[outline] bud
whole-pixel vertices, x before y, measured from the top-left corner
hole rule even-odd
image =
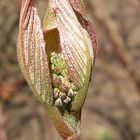
[[[91,69],[96,57],[97,49],[97,44],[94,31],[92,25],[87,19],[84,11],[83,4],[81,0],[50,0],[47,13],[44,19],[43,26],[42,28],[41,21],[37,13],[37,10],[33,3],[34,0],[22,0],[21,7],[19,26],[19,30],[17,50],[18,58],[19,63],[26,80],[38,99],[46,106],[48,111],[62,137],[65,139],[69,136],[76,133],[79,130],[76,130],[77,125],[82,107],[84,103],[87,94],[90,77]],[[65,133],[59,125],[62,124],[65,129]]]
[[[67,98],[66,94],[62,92],[60,92],[59,97],[63,100]]]
[[[62,80],[61,76],[56,77],[58,76],[53,77],[53,80],[54,78],[53,83],[54,87],[60,87],[61,83],[62,85]],[[53,76],[54,76],[54,75],[53,74]]]
[[[63,92],[67,93],[69,88],[68,84],[64,83],[60,86],[60,90]]]
[[[68,94],[66,94],[70,97],[72,97],[77,94],[70,88]]]
[[[55,106],[57,107],[61,107],[62,105],[62,101],[59,97],[55,102]]]
[[[78,86],[76,86],[73,82],[71,85],[71,89],[75,91],[78,91],[79,90]]]
[[[66,104],[70,103],[71,100],[68,96],[63,102]]]
[[[58,97],[60,92],[58,88],[54,88],[54,92],[53,96],[56,100]]]

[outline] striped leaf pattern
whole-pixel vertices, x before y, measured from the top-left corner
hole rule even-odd
[[[67,65],[68,68],[72,78],[77,86],[82,87],[85,85],[87,85],[89,81],[90,70],[91,66],[91,61],[93,57],[93,55],[92,42],[88,33],[85,29],[83,29],[76,16],[69,2],[69,0],[51,0],[51,7],[55,14],[56,18],[57,28],[59,32],[60,37],[60,41],[61,49],[64,54]],[[48,27],[49,29],[49,25],[48,23]],[[47,24],[46,27],[47,29]]]
[[[17,49],[20,66],[28,83],[34,92],[36,96],[38,96],[40,100],[46,103],[48,103],[52,100],[50,100],[51,94],[51,85],[49,71],[47,56],[45,50],[45,45],[43,33],[41,26],[41,23],[39,17],[38,17],[36,8],[33,5],[32,0],[26,0],[22,2],[21,14],[20,15],[19,32]]]
[[[97,55],[98,49],[98,45],[95,32],[92,24],[87,18],[85,11],[84,5],[82,1],[83,0],[70,0],[70,2],[74,10],[76,15],[77,15],[79,21],[84,29],[86,29],[92,41],[93,47],[93,51],[94,55],[93,60],[94,58],[93,62],[94,60],[94,63]]]

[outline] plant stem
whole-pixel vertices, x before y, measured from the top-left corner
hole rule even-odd
[[[75,130],[74,131],[72,127],[71,129],[70,123],[66,121],[65,123],[64,119],[64,115],[63,117],[56,107],[50,106],[46,106],[46,111],[47,109],[48,114],[56,128],[59,133],[63,139],[64,140],[81,140],[80,135],[80,125],[81,111],[77,114],[80,114],[75,116],[77,118],[76,120],[76,124],[74,123]],[[69,118],[71,122],[71,119],[72,117]]]

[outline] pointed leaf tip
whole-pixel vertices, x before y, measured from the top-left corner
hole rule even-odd
[[[60,43],[61,49],[64,54],[67,65],[70,73],[76,84],[82,86],[85,82],[85,77],[87,77],[87,67],[91,67],[92,66],[87,66],[89,61],[93,56],[92,49],[92,45],[91,40],[86,30],[82,28],[69,2],[69,0],[51,0],[50,3],[49,11],[53,11],[55,13],[50,15],[55,15],[53,19],[54,28],[57,28],[59,32],[60,39]],[[50,23],[50,18],[46,17],[46,19],[44,23]],[[45,25],[46,29],[50,29],[50,24]]]
[[[82,1],[83,0],[70,0],[70,2],[75,12],[75,14],[76,14],[79,21],[84,29],[87,30],[88,33],[92,41],[93,48],[93,52],[94,56],[93,58],[94,60],[93,59],[94,63],[98,52],[98,47],[97,38],[95,33],[94,28],[92,24],[87,18],[87,16],[85,10],[84,5]]]

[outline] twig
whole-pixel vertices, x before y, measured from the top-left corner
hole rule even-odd
[[[100,57],[96,62],[96,66],[100,68],[100,69],[104,71],[108,74],[114,78],[119,79],[128,79],[128,75],[127,71],[124,70],[116,66],[112,65],[108,63],[104,60],[103,61]],[[117,73],[116,71],[117,69]]]
[[[2,104],[0,102],[0,140],[8,140],[7,137],[7,135],[5,127],[5,122],[2,110]]]
[[[139,8],[140,6],[140,1],[138,0],[132,0],[134,1],[130,0],[124,0],[129,4],[135,6],[136,9],[139,10],[140,10]]]
[[[133,140],[132,136],[130,135],[126,128],[127,128],[126,125],[119,122],[114,118],[108,114],[106,113],[102,110],[94,106],[91,107],[90,105],[88,108],[87,106],[87,109],[96,113],[104,119],[111,124],[121,133],[123,140]]]
[[[119,86],[120,82],[117,81],[119,80],[115,80],[114,79],[115,76],[115,79],[118,78],[122,78],[126,80],[130,77],[129,76],[128,77],[126,72],[124,69],[124,71],[118,68],[100,60],[98,60],[97,65],[98,66],[107,73],[110,78],[112,78],[113,83],[114,82],[113,86],[114,86],[116,92],[117,92],[116,96],[120,105],[121,105],[121,109],[122,107],[125,111],[125,118],[124,118],[122,123],[119,122],[114,118],[108,114],[107,114],[99,109],[94,108],[94,111],[99,115],[100,115],[106,120],[110,123],[114,125],[120,132],[123,138],[124,139],[129,140],[127,139],[134,140],[135,140],[138,135],[133,128],[132,124],[130,123],[131,121],[130,122],[133,112],[133,108],[130,107],[132,106],[128,106],[127,102],[122,97],[120,93],[121,93],[121,88]],[[133,86],[133,81],[129,80],[130,82],[129,86]],[[116,70],[117,68],[117,72],[120,74],[116,74]],[[98,113],[97,110],[100,110]]]
[[[100,59],[98,59],[96,64],[97,66],[98,67],[102,70],[104,71],[109,75],[117,80],[118,79],[122,79],[126,81],[128,80],[130,84],[129,85],[135,89],[135,93],[139,95],[139,91],[137,89],[137,85],[135,84],[135,80],[130,77],[129,72],[124,69],[122,69],[113,65],[112,65],[108,63],[104,60]]]
[[[130,79],[134,79],[132,80],[134,81],[138,91],[140,94],[140,82],[138,78],[137,73],[136,73],[134,64],[133,59],[131,55],[131,54],[126,51],[125,46],[126,46],[123,40],[120,36],[120,35],[117,30],[115,25],[109,16],[103,8],[104,7],[100,7],[99,1],[95,1],[87,0],[87,5],[88,3],[89,8],[91,11],[93,16],[98,24],[104,32],[106,35],[106,37],[111,44],[112,45],[112,49],[113,53],[117,56],[118,60],[120,61],[122,65],[129,73]]]

